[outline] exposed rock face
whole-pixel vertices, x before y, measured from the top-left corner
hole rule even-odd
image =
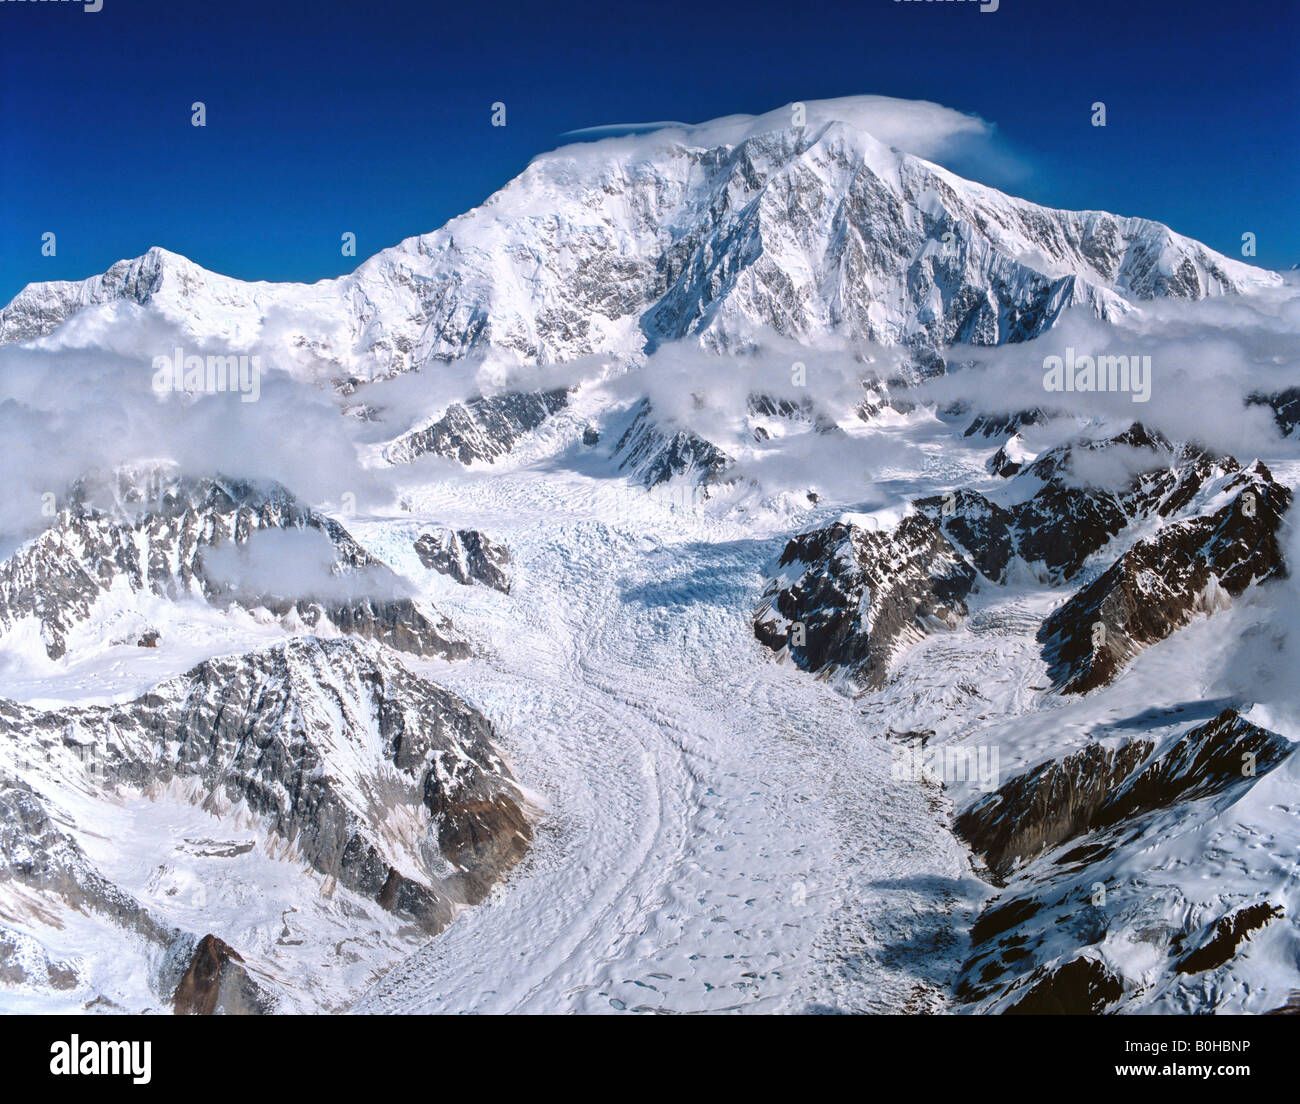
[[[1064,841],[1085,833],[1099,822],[1099,810],[1112,798],[1118,786],[1148,757],[1154,746],[1143,741],[1132,741],[1115,750],[1095,743],[1062,759],[1052,760],[1006,784],[997,792],[956,818],[956,828],[981,854],[993,875],[1005,880],[1019,864]]]
[[[1277,483],[1263,464],[1257,463],[1222,480],[1208,513],[1167,525],[1150,538],[1139,540],[1104,573],[1053,613],[1044,623],[1039,635],[1054,684],[1064,692],[1081,693],[1110,683],[1136,652],[1166,637],[1201,613],[1212,612],[1253,584],[1287,573],[1277,536],[1281,518],[1291,504],[1292,492]]]
[[[1102,441],[1080,441],[1050,449],[1019,469],[1012,486],[1032,489],[1023,499],[1003,508],[979,493],[961,489],[948,499],[930,498],[916,502],[917,509],[942,522],[945,533],[969,555],[981,572],[994,581],[1002,581],[1013,558],[1044,572],[1049,582],[1061,583],[1076,576],[1088,558],[1099,551],[1132,522],[1146,517],[1168,517],[1186,506],[1208,481],[1238,467],[1231,457],[1218,458],[1194,447],[1176,447],[1137,423],[1122,433]],[[1084,477],[1093,465],[1107,463],[1114,455],[1115,464],[1139,469],[1118,488],[1091,486]]]
[[[445,857],[463,872],[456,883],[465,899],[472,904],[478,903],[486,894],[501,872],[509,869],[524,857],[532,837],[532,828],[512,795],[499,793],[487,798],[447,801],[437,794],[428,803],[435,816],[440,818],[439,845]]]
[[[786,398],[757,393],[748,397],[748,409],[751,414],[777,418],[811,420],[813,413],[812,401],[805,397],[800,403]]]
[[[946,537],[967,555],[975,567],[987,578],[996,582],[1002,580],[1017,547],[1016,515],[1010,510],[997,505],[981,494],[963,489],[941,498],[937,497],[918,500],[914,504],[917,511],[940,525]]]
[[[1017,473],[1021,469],[1021,464],[1010,456],[1004,446],[999,449],[989,461],[988,466],[990,473],[1004,477],[1009,477]]]
[[[24,781],[8,776],[0,776],[0,884],[12,881],[63,903],[80,912],[98,912],[150,941],[166,946],[175,935],[174,930],[158,922],[135,898],[104,878],[74,839],[53,821],[43,799]],[[7,739],[17,740],[15,727],[24,724],[26,713],[4,701],[0,732]]]
[[[178,1015],[261,1015],[274,1010],[274,1003],[253,980],[244,965],[244,959],[225,942],[209,933],[199,941],[189,965],[176,990],[173,1000],[174,1012]]]
[[[73,963],[53,959],[36,940],[25,934],[0,926],[0,986],[24,987],[30,990],[64,992],[76,988],[80,981]]]
[[[967,611],[964,600],[974,586],[976,572],[946,539],[935,522],[921,514],[909,514],[891,531],[877,532],[844,522],[797,536],[789,542],[774,566],[775,574],[766,587],[754,618],[755,634],[762,644],[791,658],[802,669],[832,675],[843,671],[855,687],[876,687],[884,683],[894,656],[935,628],[955,626]]]
[[[1281,738],[1247,722],[1229,708],[1209,723],[1192,730],[1153,757],[1154,744],[1138,739],[1113,749],[1094,743],[1063,758],[1050,761],[1014,779],[957,817],[955,825],[998,877],[1007,878],[1015,868],[1062,843],[1178,801],[1208,796],[1250,781],[1242,774],[1243,756],[1251,755],[1257,776],[1277,766],[1290,751],[1290,745]]]
[[[148,788],[178,777],[200,781],[206,807],[217,813],[240,803],[319,872],[436,932],[450,919],[453,899],[465,900],[465,882],[477,896],[521,856],[532,836],[510,773],[492,746],[491,723],[455,695],[411,674],[375,645],[347,639],[321,641],[305,637],[261,652],[208,661],[125,705],[84,707],[46,712],[7,704],[0,720],[0,735],[29,745],[32,756],[67,755],[65,733],[76,732],[81,746],[91,746],[104,784]],[[72,893],[111,895],[114,891],[81,874],[75,852],[53,837],[37,851],[32,844],[54,831],[19,788],[0,807],[0,831],[9,822],[12,838],[2,837],[4,856],[30,882]],[[115,911],[131,917],[130,902],[113,902]]]
[[[1231,960],[1241,943],[1274,919],[1283,916],[1282,908],[1263,903],[1239,909],[1219,919],[1212,927],[1207,938],[1175,966],[1180,974],[1194,974],[1216,969]]]
[[[1046,970],[1030,979],[1031,988],[1023,997],[1007,1010],[1008,1014],[1033,1015],[1086,1015],[1099,1013],[1123,995],[1122,982],[1096,960],[1080,957],[1050,971]]]
[[[749,416],[796,422],[811,423],[818,433],[827,433],[834,431],[839,427],[806,396],[796,401],[782,397],[776,397],[767,394],[758,393],[749,395],[747,404]]]
[[[512,451],[519,440],[568,404],[569,393],[564,389],[533,392],[510,392],[490,397],[476,397],[463,404],[455,403],[437,420],[428,426],[408,432],[385,448],[384,456],[391,463],[407,463],[426,453],[455,459],[464,464],[480,461],[491,463]]]
[[[1292,435],[1300,421],[1300,388],[1292,387],[1270,394],[1256,394],[1248,397],[1248,402],[1268,406],[1272,411],[1278,431],[1284,437]]]
[[[1025,464],[1034,462],[1035,456],[1026,449],[1023,438],[1017,433],[1004,442],[986,464],[990,473],[1006,479],[1019,473]]]
[[[423,566],[450,576],[464,586],[477,582],[509,594],[511,584],[507,572],[510,562],[509,552],[504,546],[493,542],[479,530],[441,528],[422,534],[413,544]]]
[[[1009,437],[1019,432],[1028,426],[1039,424],[1046,420],[1046,415],[1039,409],[1034,408],[1012,413],[984,413],[977,415],[964,432],[964,436]]]
[[[983,1011],[1098,1011],[1159,979],[1172,986],[1179,976],[1218,968],[1230,960],[1248,936],[1279,914],[1274,907],[1256,903],[1216,915],[1208,925],[1197,919],[1181,897],[1141,862],[1144,850],[1173,830],[1196,836],[1220,809],[1238,802],[1265,776],[1284,764],[1295,751],[1289,740],[1249,723],[1229,708],[1211,720],[1161,742],[1137,740],[1113,748],[1094,744],[1015,778],[959,815],[955,825],[1006,889],[984,909],[971,931],[972,949],[957,994]],[[1076,963],[1079,952],[1105,943],[1112,925],[1146,942],[1141,978],[1124,975],[1124,961]],[[1162,957],[1164,966],[1152,965],[1151,953]],[[1106,893],[1124,895],[1107,903]]]
[[[414,653],[458,657],[470,651],[446,619],[403,595],[399,577],[359,546],[339,523],[299,503],[280,484],[227,479],[178,477],[157,471],[121,472],[105,480],[85,480],[76,485],[50,527],[0,565],[0,628],[8,630],[27,617],[36,619],[47,654],[54,660],[64,656],[72,626],[91,617],[95,602],[115,586],[172,599],[196,597],[215,605],[235,604],[247,609],[262,608],[310,627],[327,622],[339,631],[367,636]],[[327,560],[318,579],[305,578],[301,593],[284,593],[254,572],[242,580],[240,556],[261,552],[261,533],[315,538],[311,551]]]
[[[643,399],[631,424],[615,446],[615,453],[619,458],[619,470],[628,472],[640,484],[648,488],[665,483],[677,476],[689,476],[699,483],[706,485],[721,482],[733,460],[712,444],[687,429],[664,429],[655,422],[650,401]]]

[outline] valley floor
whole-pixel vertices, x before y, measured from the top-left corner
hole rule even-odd
[[[991,890],[971,873],[966,849],[947,830],[948,808],[938,787],[890,778],[890,744],[832,687],[774,659],[754,641],[750,618],[768,561],[781,544],[630,489],[523,474],[436,487],[414,497],[415,514],[482,527],[512,548],[518,577],[510,598],[481,588],[438,589],[437,602],[486,649],[485,659],[437,668],[436,675],[493,716],[520,780],[544,797],[545,812],[531,857],[482,906],[466,911],[449,929],[386,973],[354,1006],[360,1012],[865,1011],[940,1010],[961,962],[975,911]],[[352,525],[362,542],[401,568],[419,523],[413,518]],[[660,514],[649,526],[627,509]]]

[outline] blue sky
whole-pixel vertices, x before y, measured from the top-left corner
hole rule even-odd
[[[567,0],[558,11],[510,0],[445,8],[433,2],[224,0],[218,3],[106,0],[94,14],[74,3],[0,2],[0,303],[31,280],[84,278],[157,244],[239,278],[311,280],[336,275],[399,239],[434,228],[488,196],[566,131],[603,124],[761,112],[788,102],[862,93],[932,100],[996,123],[999,143],[1028,171],[988,181],[1040,202],[1152,217],[1237,257],[1243,231],[1258,235],[1258,263],[1277,268],[1300,262],[1300,1],[1264,0],[1235,5],[1199,0],[1000,0],[999,11],[982,13],[975,2],[872,0],[791,3]],[[1090,126],[1090,104],[1107,103],[1108,127]],[[340,255],[340,234],[357,234],[357,259]],[[491,104],[506,103],[508,126],[490,127]],[[190,104],[206,103],[207,127],[190,126]],[[57,256],[41,256],[41,234],[57,234]]]

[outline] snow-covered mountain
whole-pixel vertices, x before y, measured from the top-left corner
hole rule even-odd
[[[522,797],[494,748],[491,723],[455,695],[409,673],[373,643],[305,638],[259,652],[213,659],[122,704],[43,710],[6,703],[0,722],[4,737],[0,784],[0,893],[5,903],[0,945],[23,949],[8,978],[66,1005],[89,999],[129,1008],[167,1003],[203,930],[221,926],[217,938],[237,942],[267,1007],[318,1009],[340,993],[314,994],[323,932],[350,926],[349,916],[387,911],[424,932],[436,932],[453,918],[457,902],[476,901],[525,851],[533,833],[519,806]],[[250,944],[242,903],[261,911],[277,895],[284,910],[283,937],[268,945]],[[132,959],[133,973],[117,976],[96,953],[100,941]],[[284,885],[311,876],[319,885],[306,917],[290,918],[305,902]],[[382,923],[371,952],[391,956],[401,924]],[[53,943],[37,953],[23,927],[52,925]],[[127,844],[150,849],[152,856],[117,848],[105,832],[119,822]],[[165,828],[167,817],[184,825],[176,838]]]
[[[0,536],[0,1008],[256,1013],[278,1011],[1269,1011],[1297,1004],[1298,613],[1291,508],[1299,481],[1294,287],[1146,220],[1047,209],[987,188],[873,134],[879,106],[857,98],[744,117],[573,146],[541,156],[477,210],[374,256],[349,276],[308,286],[234,281],[158,248],[83,283],[32,284],[0,312],[0,415],[16,504],[44,502]],[[256,397],[154,395],[150,359],[180,343],[188,354],[257,354],[279,378]],[[1067,344],[1153,359],[1144,396],[1050,391],[1038,363]],[[50,487],[65,450],[75,477]]]
[[[27,341],[50,333],[77,313],[91,309],[110,317],[142,309],[167,321],[198,346],[275,349],[280,364],[336,380],[366,380],[490,350],[526,363],[555,363],[599,353],[628,359],[687,336],[717,349],[738,349],[764,329],[812,343],[831,335],[915,348],[923,363],[950,343],[995,344],[1023,340],[1045,331],[1069,307],[1080,306],[1108,320],[1153,297],[1197,299],[1278,285],[1282,277],[1222,256],[1156,222],[1095,212],[1054,211],[971,182],[880,141],[863,129],[859,104],[853,99],[816,104],[806,125],[793,127],[791,110],[561,149],[541,156],[484,204],[442,227],[378,253],[349,275],[311,285],[244,282],[207,271],[159,247],[87,281],[31,284],[0,312],[0,342]]]
[[[423,654],[462,656],[470,649],[442,616],[413,602],[391,570],[356,544],[340,523],[298,503],[286,489],[273,483],[253,485],[237,480],[176,476],[158,468],[80,480],[48,527],[0,567],[0,631],[11,647],[21,648],[28,638],[38,638],[49,658],[57,660],[68,652],[68,638],[79,623],[119,621],[135,593],[174,602],[190,599],[243,608],[266,619],[279,618],[296,627],[316,628],[322,621],[339,631],[378,639],[398,649]],[[285,590],[284,569],[259,560],[269,536],[297,538],[271,555],[286,558],[297,577]],[[142,627],[141,646],[156,646],[157,632]]]
[[[1270,978],[1265,955],[1249,956],[1250,944],[1271,944],[1277,952],[1291,940],[1286,918],[1294,903],[1277,903],[1275,878],[1286,877],[1284,855],[1273,852],[1241,867],[1226,895],[1232,906],[1207,909],[1165,872],[1178,862],[1212,862],[1205,852],[1260,817],[1276,770],[1295,770],[1293,744],[1226,709],[1210,720],[1158,741],[1134,739],[1114,749],[1097,742],[1018,777],[961,815],[957,826],[983,856],[1003,889],[972,928],[972,952],[958,989],[978,1010],[1036,1014],[1082,1014],[1125,1010],[1186,1011],[1223,1001],[1231,987],[1280,983],[1280,973]],[[1102,954],[1085,953],[1101,944]]]

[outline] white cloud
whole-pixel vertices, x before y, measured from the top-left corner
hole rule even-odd
[[[1195,441],[1247,461],[1262,454],[1295,457],[1300,446],[1279,436],[1270,409],[1247,401],[1251,395],[1272,393],[1300,384],[1300,298],[1294,289],[1277,289],[1244,296],[1221,297],[1194,302],[1167,300],[1146,303],[1114,324],[1103,323],[1081,308],[1067,314],[1050,332],[1029,342],[996,347],[965,347],[951,351],[952,362],[969,365],[924,385],[919,394],[939,403],[965,401],[981,412],[1012,412],[1036,407],[1080,418],[1117,422],[1137,420],[1176,441]],[[1123,355],[1151,357],[1151,394],[1148,402],[1134,402],[1131,393],[1045,391],[1043,384],[1044,361],[1048,356],[1062,357],[1071,347],[1077,355]]]
[[[964,175],[998,187],[1008,187],[1025,176],[1026,166],[1022,158],[1006,147],[994,125],[977,116],[927,101],[868,94],[829,99],[802,101],[806,125],[811,132],[833,122],[842,122],[884,144],[942,165]],[[736,144],[751,136],[791,127],[793,105],[788,104],[759,115],[733,115],[699,124],[667,123],[613,124],[574,131],[563,137],[602,138],[601,153],[608,152],[611,143],[622,143],[629,151],[645,147],[647,142],[686,142],[699,145]],[[571,148],[565,148],[566,156],[576,152]]]

